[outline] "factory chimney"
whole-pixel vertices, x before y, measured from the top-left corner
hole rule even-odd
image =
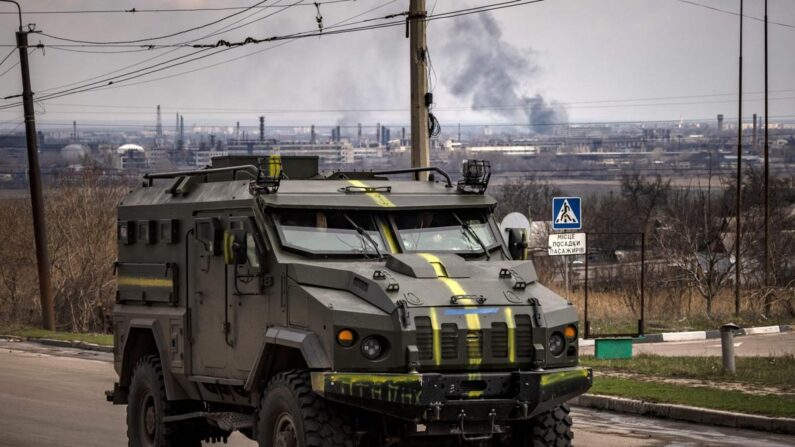
[[[160,105],[157,105],[157,110],[156,133],[156,146],[158,146],[159,147],[162,143],[163,137],[163,133],[161,115],[161,109]]]
[[[79,141],[76,124],[76,121],[73,121],[73,132],[72,136],[73,142],[77,143]]]
[[[376,141],[380,143],[381,139],[381,131],[382,133],[381,124],[379,123],[377,123],[376,132]]]
[[[755,112],[753,115],[752,140],[752,151],[756,151],[757,149],[757,115]]]
[[[717,115],[718,127],[718,131],[721,132],[723,131],[723,122],[724,118],[723,114],[719,114]]]
[[[184,131],[184,116],[180,114],[179,127],[179,143],[180,149],[184,149],[185,148]]]
[[[361,123],[358,123],[357,130],[357,146],[360,147],[362,146],[362,127]]]
[[[315,145],[316,143],[316,141],[315,124],[311,125],[310,142],[311,145]]]
[[[265,117],[260,115],[259,119],[260,127],[260,132],[259,139],[260,143],[263,143],[264,141],[265,118]]]
[[[240,140],[240,124],[238,120],[236,123],[235,138],[235,140],[238,141]]]
[[[341,141],[341,128],[338,124],[336,127],[336,143],[340,143]]]

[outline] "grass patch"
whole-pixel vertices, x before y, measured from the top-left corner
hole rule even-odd
[[[678,404],[711,409],[763,415],[778,417],[795,417],[795,398],[780,396],[767,396],[751,395],[737,391],[708,388],[695,388],[671,384],[637,381],[629,379],[604,377],[599,377],[594,380],[594,384],[589,393],[593,394],[623,397],[659,403]]]
[[[638,354],[631,359],[623,360],[603,360],[588,356],[581,357],[580,361],[583,365],[592,367],[596,370],[622,372],[664,377],[745,383],[777,387],[789,391],[795,391],[795,356],[771,357],[736,357],[736,375],[724,374],[721,357],[671,357],[648,354]]]
[[[0,334],[5,335],[29,338],[42,338],[67,341],[78,341],[96,344],[106,346],[113,346],[113,335],[109,334],[77,333],[50,331],[42,329],[32,328],[10,328],[0,327]]]

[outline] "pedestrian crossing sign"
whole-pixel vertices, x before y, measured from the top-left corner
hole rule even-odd
[[[554,197],[552,203],[552,226],[553,230],[580,230],[582,226],[581,201],[581,197]]]

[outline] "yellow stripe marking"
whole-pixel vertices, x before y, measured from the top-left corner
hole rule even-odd
[[[441,364],[441,331],[437,315],[435,308],[430,308],[430,316],[433,335],[433,351],[434,361],[437,366]]]
[[[125,286],[148,287],[173,287],[173,280],[166,278],[148,278],[126,277],[119,277],[117,282],[118,286]]]
[[[428,253],[418,253],[424,259],[433,267],[438,279],[444,283],[454,296],[467,295],[465,290],[458,281],[448,277],[446,269],[440,259],[435,255]],[[473,331],[481,329],[480,318],[478,314],[467,314],[465,317],[468,330]],[[475,302],[469,298],[463,298],[458,301],[465,305],[465,309],[476,309]],[[482,358],[469,358],[469,365],[480,365],[482,362]],[[434,311],[432,318],[432,326],[435,316],[435,309],[431,309]],[[434,355],[436,355],[436,350],[434,345]]]
[[[382,207],[395,207],[394,203],[386,197],[380,193],[376,192],[369,192],[365,194],[372,199],[376,204]],[[349,180],[349,183],[353,186],[361,188],[368,188],[367,184],[361,181],[357,180]]]
[[[386,239],[387,244],[390,250],[390,253],[399,253],[400,251],[399,247],[389,226],[382,222],[381,225],[381,229]]]
[[[508,307],[504,309],[505,317],[505,321],[507,326],[508,334],[508,338],[509,362],[514,363],[516,355],[515,342],[515,322],[512,313],[512,308]]]
[[[279,176],[281,172],[281,155],[271,155],[268,162],[269,168],[269,175],[274,178]]]

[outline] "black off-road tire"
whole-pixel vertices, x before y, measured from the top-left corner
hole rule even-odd
[[[310,373],[304,370],[291,370],[277,375],[271,380],[262,398],[258,419],[258,442],[260,447],[353,447],[357,445],[356,434],[344,410],[334,407],[312,391]]]
[[[549,446],[560,447],[571,447],[573,438],[572,421],[568,405],[563,404],[548,412],[543,413],[536,416],[527,421],[517,424],[512,427],[512,441],[511,445],[515,447],[545,447]]]
[[[164,423],[164,417],[172,412],[172,404],[167,400],[161,362],[155,354],[140,358],[134,370],[129,391],[129,400],[127,408],[128,447],[201,447],[201,440],[198,435],[178,426],[174,426]]]

